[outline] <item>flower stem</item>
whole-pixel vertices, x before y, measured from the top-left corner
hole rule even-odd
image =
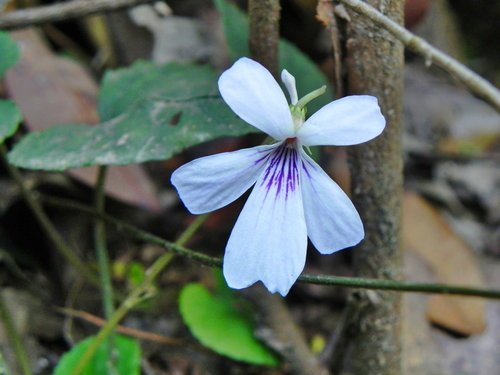
[[[114,313],[113,292],[110,270],[110,265],[108,252],[106,242],[105,222],[100,218],[96,216],[94,227],[94,242],[99,271],[103,306],[104,316],[106,320],[110,319]],[[95,211],[100,214],[105,214],[105,185],[107,166],[99,166],[95,190]],[[114,334],[111,332],[107,341],[108,361],[108,366],[113,366],[114,340]]]
[[[303,97],[297,102],[296,107],[303,108],[310,102],[315,99],[322,95],[326,92],[326,85],[323,85],[323,86],[307,94]]]
[[[299,281],[313,284],[379,290],[388,290],[392,291],[458,295],[488,298],[491,299],[500,299],[500,290],[446,284],[424,283],[404,282],[395,280],[383,279],[375,279],[355,277],[344,277],[328,275],[316,275],[304,274],[299,277]],[[186,248],[177,242],[173,243],[153,234],[136,227],[130,224],[115,218],[108,215],[101,215],[96,212],[91,207],[66,199],[42,196],[44,203],[55,206],[68,208],[91,215],[96,216],[137,238],[150,243],[163,247],[167,250],[192,260],[205,266],[218,267],[222,267],[222,260],[216,257],[212,257],[196,251]],[[191,226],[199,225],[195,220],[186,231],[191,230]],[[204,219],[204,216],[198,216],[199,220]]]
[[[113,331],[119,323],[134,306],[141,302],[144,298],[149,296],[148,292],[157,278],[163,270],[170,262],[173,257],[173,253],[165,253],[156,260],[147,270],[145,274],[145,278],[141,284],[135,288],[130,293],[114,313],[108,318],[106,323],[101,329],[91,344],[83,354],[71,373],[71,375],[77,375],[81,374],[87,364],[100,346],[104,341]],[[208,217],[209,215],[199,215],[186,229],[180,236],[174,245],[181,247],[190,239]],[[101,213],[97,217],[104,221],[108,221],[105,214]],[[122,223],[127,226],[129,224],[124,223]]]
[[[94,232],[94,238],[96,254],[99,268],[100,279],[103,295],[103,304],[104,314],[107,320],[113,313],[114,308],[113,303],[113,292],[110,271],[110,265],[106,242],[105,222],[101,219],[98,216],[95,221]],[[95,194],[95,208],[97,213],[104,214],[105,198],[104,185],[105,187],[106,167],[104,166],[99,166]]]
[[[6,168],[11,177],[18,186],[24,199],[55,248],[68,263],[72,266],[83,276],[94,285],[98,285],[99,281],[94,272],[79,259],[74,250],[69,247],[54,226],[46,214],[38,201],[34,198],[33,193],[28,187],[18,169],[7,162],[6,156],[7,150],[4,144],[0,144],[0,152]]]
[[[20,367],[23,375],[32,375],[32,374],[26,350],[23,344],[20,336],[16,328],[14,323],[10,312],[5,304],[4,299],[0,292],[0,319],[2,320],[5,330],[6,335],[8,338],[13,348],[15,356]]]

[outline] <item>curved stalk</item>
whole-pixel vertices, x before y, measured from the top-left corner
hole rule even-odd
[[[457,295],[479,297],[493,299],[500,299],[500,290],[484,288],[478,288],[458,285],[427,283],[404,282],[395,280],[383,279],[375,279],[355,277],[345,277],[329,275],[316,275],[304,274],[299,277],[298,281],[307,283],[330,286],[338,286],[365,289],[398,291],[399,292],[413,292],[424,293]],[[205,266],[218,267],[222,267],[222,259],[217,257],[212,257],[196,251],[187,248],[178,243],[173,243],[151,233],[108,215],[100,215],[90,207],[70,200],[45,196],[41,198],[47,204],[55,206],[68,208],[94,216],[99,216],[105,221],[113,225],[136,238],[146,242],[160,246],[173,253],[185,257]],[[197,218],[204,218],[204,216],[200,216]]]

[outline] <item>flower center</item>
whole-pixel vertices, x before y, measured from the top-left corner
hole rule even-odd
[[[295,146],[297,138],[295,137],[290,137],[285,140],[285,145],[286,143],[287,147],[291,147]]]
[[[305,108],[301,108],[291,104],[290,109],[292,116],[294,128],[295,132],[296,131],[301,127],[305,120],[306,109]]]
[[[305,120],[305,117],[307,110],[306,106],[309,102],[325,93],[326,91],[326,86],[322,86],[322,87],[311,92],[303,97],[295,104],[290,104],[290,109],[292,116],[294,128],[295,132],[302,126]]]

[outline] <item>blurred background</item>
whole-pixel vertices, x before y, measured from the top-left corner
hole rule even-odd
[[[449,75],[419,56],[406,52],[404,107],[404,134],[405,188],[403,232],[406,279],[416,281],[448,283],[498,288],[500,284],[500,115],[487,104],[470,94]],[[0,97],[13,99],[24,115],[23,132],[42,130],[59,123],[98,123],[96,104],[100,79],[106,70],[127,66],[139,59],[152,60],[160,64],[173,61],[207,63],[222,71],[230,62],[218,14],[211,0],[171,0],[119,11],[12,31],[12,35],[21,47],[21,59],[0,84]],[[0,169],[0,282],[2,294],[29,349],[30,359],[36,374],[48,374],[71,343],[96,331],[95,322],[70,316],[55,308],[64,306],[100,315],[100,297],[92,287],[78,282],[74,272],[55,253],[4,169]],[[482,299],[404,294],[404,374],[485,375],[500,374],[500,304]],[[405,23],[410,30],[473,69],[498,87],[500,83],[500,0],[406,0]],[[194,218],[186,212],[169,182],[172,170],[195,157],[257,144],[260,136],[248,136],[237,139],[227,138],[197,146],[168,161],[110,168],[106,188],[110,213],[172,240]],[[179,289],[190,280],[213,285],[212,271],[178,258],[162,277],[157,295],[147,304],[130,314],[122,325],[194,342],[177,311]],[[349,290],[297,283],[286,300],[313,351],[325,358],[333,358],[332,346]],[[284,372],[248,365],[187,345],[171,346],[155,341],[142,341],[144,374],[280,374]],[[311,58],[334,85],[334,64],[330,34],[316,16],[316,0],[282,0],[281,34]],[[134,286],[134,280],[164,250],[128,240],[110,227],[108,235],[115,284],[125,292]],[[95,170],[87,167],[62,174],[27,172],[26,179],[40,192],[91,203]],[[220,257],[245,197],[212,215],[188,246]],[[50,209],[49,214],[67,241],[86,259],[92,259],[91,219],[62,209]],[[305,272],[352,276],[349,250],[325,258],[310,250]],[[332,147],[322,149],[318,157],[325,169],[347,192],[351,188],[346,150]],[[28,7],[52,4],[56,1],[0,0],[0,15]],[[12,364],[12,349],[0,327],[0,350],[5,361]],[[338,9],[339,24],[347,23]],[[242,10],[246,9],[245,1],[237,1]]]

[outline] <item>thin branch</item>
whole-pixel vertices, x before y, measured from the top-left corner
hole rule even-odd
[[[142,340],[164,345],[175,346],[185,346],[190,344],[184,340],[161,335],[154,333],[136,329],[129,327],[118,325],[116,328],[116,332],[132,337]],[[64,315],[80,319],[102,328],[107,322],[106,320],[87,312],[68,308],[60,308],[59,311]]]
[[[94,226],[94,236],[95,250],[98,263],[103,307],[104,313],[106,320],[110,319],[114,312],[113,290],[110,272],[110,264],[108,251],[106,241],[106,233],[105,222],[96,216]],[[95,207],[97,213],[105,214],[105,187],[107,166],[99,166],[95,190]],[[113,355],[115,342],[115,338],[112,331],[106,343],[108,356],[107,360],[107,364],[110,368],[114,366]]]
[[[108,252],[106,242],[105,222],[99,218],[95,218],[95,223],[94,234],[95,248],[99,267],[100,279],[103,296],[103,300],[104,316],[108,319],[113,313],[114,308],[113,303],[113,292],[110,272],[110,268]],[[96,184],[95,203],[96,212],[103,214],[105,213],[104,204],[105,206],[105,181],[107,168],[104,166],[99,166],[98,171],[98,175]]]
[[[354,11],[368,18],[381,27],[385,29],[401,41],[410,50],[425,57],[426,61],[433,62],[462,82],[470,91],[490,104],[498,111],[500,111],[500,91],[489,82],[474,72],[458,61],[431,45],[423,39],[413,34],[406,29],[382,14],[371,6],[359,0],[337,0]]]
[[[299,281],[312,284],[347,287],[364,289],[385,290],[404,292],[413,292],[439,294],[461,295],[494,299],[500,299],[500,290],[455,285],[424,283],[402,282],[394,280],[380,279],[372,279],[352,277],[344,277],[328,275],[316,275],[304,274],[299,277]],[[140,240],[160,246],[167,250],[192,260],[202,265],[214,267],[222,267],[222,260],[217,257],[212,257],[184,247],[166,240],[160,237],[120,220],[108,215],[100,215],[90,207],[67,199],[44,196],[40,198],[48,205],[70,209],[82,212],[92,216],[96,216],[124,231]]]
[[[344,96],[343,90],[342,73],[342,53],[340,41],[340,31],[337,20],[337,17],[335,13],[335,6],[331,0],[319,0],[316,9],[316,18],[325,26],[329,33],[331,42],[334,61],[335,97],[339,98]]]
[[[86,16],[98,13],[117,10],[142,4],[151,3],[158,0],[76,0],[69,2],[37,7],[14,11],[6,13],[0,15],[0,29],[13,29],[53,22]]]

